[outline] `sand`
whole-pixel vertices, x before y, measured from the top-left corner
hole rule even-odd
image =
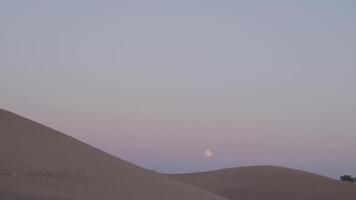
[[[232,200],[328,200],[351,199],[356,199],[356,184],[342,182],[315,174],[303,171],[281,167],[269,166],[254,166],[250,167],[245,167],[226,169],[214,171],[188,174],[182,174],[170,175],[168,176],[181,181],[224,196]]]
[[[217,195],[169,178],[151,170],[147,170],[115,157],[50,128],[5,110],[0,110],[0,200],[7,200],[109,200],[113,199],[118,200],[220,200],[226,199]]]
[[[113,156],[55,130],[5,110],[0,110],[0,200],[149,200],[282,200],[323,200],[356,199],[356,184],[346,183],[303,171],[280,167],[268,166],[242,167],[206,172],[187,174],[163,175],[153,171],[145,169]]]

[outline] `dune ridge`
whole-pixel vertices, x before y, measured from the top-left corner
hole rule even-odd
[[[226,197],[232,200],[244,199],[245,200],[320,200],[356,199],[356,185],[339,181],[316,174],[304,171],[282,167],[272,166],[252,166],[248,167],[240,167],[204,172],[185,174],[169,174],[168,176],[181,181],[218,194]]]
[[[140,167],[115,157],[71,137],[52,129],[8,111],[0,109],[0,200],[88,200],[92,199],[117,200],[155,200],[159,199],[176,200],[186,199],[190,200],[227,200],[217,195],[172,179],[153,171],[144,169]]]

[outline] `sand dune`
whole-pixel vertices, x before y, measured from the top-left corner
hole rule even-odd
[[[287,168],[268,166],[242,167],[206,172],[165,176],[150,170],[147,170],[110,155],[64,134],[10,112],[0,109],[0,200],[7,200],[112,200],[224,200],[228,199],[235,200],[325,200],[350,199],[356,199],[356,184],[345,183],[307,172]]]
[[[280,167],[268,166],[254,166],[252,167],[245,167],[226,169],[214,171],[188,174],[168,175],[171,177],[181,181],[224,196],[232,200],[236,200],[240,199],[247,200],[328,200],[351,199],[356,199],[356,184],[346,183],[303,171]]]
[[[0,110],[0,200],[92,200],[156,200],[160,199],[165,200],[225,200],[217,195],[177,181],[152,171],[146,170],[94,148],[64,134],[5,110]]]

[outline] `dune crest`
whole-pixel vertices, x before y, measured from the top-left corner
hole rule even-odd
[[[5,110],[0,110],[0,200],[88,200],[92,199],[119,200],[155,200],[159,199],[176,200],[223,200],[226,199],[217,195],[177,181],[155,172],[147,170],[115,157],[50,128]]]
[[[349,199],[356,199],[356,185],[339,181],[315,174],[304,171],[281,167],[271,166],[253,166],[249,167],[241,167],[205,172],[186,174],[173,174],[167,176],[218,194],[226,197],[232,200],[244,199],[245,200],[326,200]]]

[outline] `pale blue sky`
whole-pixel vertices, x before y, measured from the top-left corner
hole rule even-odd
[[[332,177],[347,173],[356,175],[356,38],[356,1],[178,1],[25,1],[0,1],[0,107],[19,113],[62,131],[113,154],[144,167],[166,172],[187,172],[237,166],[260,164],[280,165],[314,171]],[[204,148],[211,148],[215,154],[209,160],[203,157]]]

